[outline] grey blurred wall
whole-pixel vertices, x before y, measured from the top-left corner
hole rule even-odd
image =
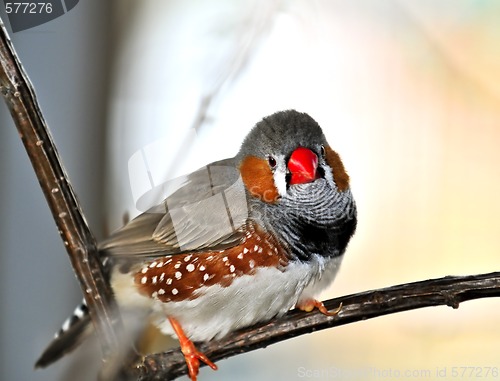
[[[82,297],[49,210],[7,109],[2,101],[0,107],[0,346],[0,380],[40,380],[89,379],[73,367],[75,359],[66,359],[45,370],[33,370],[34,362],[59,326]],[[104,162],[103,157],[105,117],[107,89],[111,7],[111,2],[95,0],[82,0],[67,14],[44,25],[13,34],[3,12],[2,16],[20,58],[35,87],[42,110],[49,125],[63,161],[91,227],[97,236],[102,236]]]

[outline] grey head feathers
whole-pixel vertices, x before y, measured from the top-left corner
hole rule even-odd
[[[312,148],[318,147],[327,142],[320,127],[316,121],[307,114],[292,110],[287,110],[278,112],[262,119],[249,133],[244,140],[238,153],[237,158],[243,158],[250,155],[265,158],[269,155],[282,155],[288,157],[297,146]]]
[[[332,170],[323,154],[324,147],[329,145],[321,128],[315,120],[308,115],[294,110],[287,110],[268,116],[258,123],[247,136],[237,157],[245,158],[248,154],[264,158],[273,155],[279,161],[274,170],[275,185],[280,189],[280,183],[284,184],[280,199],[275,203],[267,203],[255,198],[249,200],[250,216],[276,235],[284,245],[289,247],[292,259],[307,261],[316,255],[331,257],[343,254],[356,226],[356,206],[350,189],[339,191],[334,179]],[[318,155],[319,161],[318,171],[322,177],[313,182],[289,186],[286,167],[290,154],[299,147],[307,147]]]

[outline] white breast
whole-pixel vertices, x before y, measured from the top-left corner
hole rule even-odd
[[[172,316],[178,320],[189,338],[194,341],[203,341],[222,337],[231,331],[251,325],[261,321],[265,321],[284,314],[300,300],[314,297],[317,293],[328,286],[333,280],[340,265],[341,257],[329,259],[318,256],[309,263],[293,263],[288,265],[285,271],[281,271],[275,268],[259,268],[254,275],[245,275],[237,278],[229,287],[213,286],[200,289],[202,295],[193,300],[170,303],[153,302],[153,317],[155,323],[164,334],[175,335],[166,316]]]

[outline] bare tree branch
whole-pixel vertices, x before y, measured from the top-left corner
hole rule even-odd
[[[108,358],[119,345],[119,338],[117,329],[120,325],[120,320],[116,314],[115,302],[109,285],[103,274],[95,240],[87,224],[66,173],[62,165],[57,151],[37,101],[33,87],[18,58],[3,23],[0,18],[0,88],[33,166],[36,175],[46,198],[88,305],[91,317],[102,343],[104,357]]]
[[[445,305],[457,309],[461,302],[474,299],[500,296],[500,272],[471,276],[447,277],[399,285],[336,298],[323,302],[328,309],[336,309],[342,302],[342,309],[336,317],[329,317],[317,312],[310,313],[294,310],[282,317],[263,324],[251,327],[232,333],[223,339],[198,345],[198,349],[207,355],[212,361],[216,361],[260,348],[307,333],[394,313],[427,307]],[[177,349],[168,352],[150,355],[135,369],[134,377],[141,381],[170,380],[185,374],[187,369],[182,353]]]

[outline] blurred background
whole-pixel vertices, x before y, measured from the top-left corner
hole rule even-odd
[[[138,198],[152,187],[158,179],[180,175],[214,160],[235,155],[245,134],[261,117],[289,107],[311,114],[323,128],[332,147],[340,153],[352,179],[352,189],[358,204],[359,224],[334,285],[320,297],[328,298],[395,284],[443,276],[483,273],[498,270],[500,243],[500,180],[498,167],[500,162],[500,3],[494,0],[348,1],[333,0],[183,1],[82,0],[67,14],[39,27],[11,34],[15,48],[36,89],[40,104],[93,232],[100,238],[122,225],[123,216],[139,214]],[[454,367],[473,367],[485,379],[498,379],[499,375],[487,368],[498,367],[500,300],[486,299],[463,303],[457,311],[445,306],[401,313],[307,335],[220,362],[218,372],[202,368],[200,380],[309,379],[372,380],[389,379],[453,379]],[[0,379],[5,380],[93,380],[99,366],[99,347],[95,340],[48,369],[32,371],[36,359],[82,296],[51,216],[4,102],[0,107],[0,334]],[[2,8],[1,16],[11,33]]]

